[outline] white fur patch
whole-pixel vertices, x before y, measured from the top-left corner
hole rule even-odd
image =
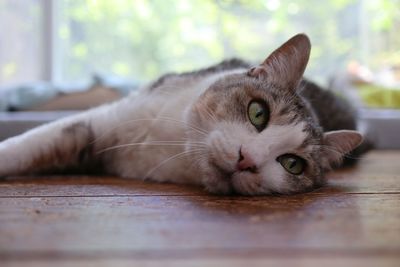
[[[236,190],[244,194],[264,194],[272,192],[286,192],[288,188],[286,182],[287,173],[276,159],[283,154],[294,153],[303,143],[308,134],[304,131],[305,123],[286,125],[268,125],[266,129],[259,133],[249,131],[244,124],[232,123],[221,123],[214,133],[210,134],[208,144],[215,163],[225,171],[233,173],[232,182]],[[243,172],[237,172],[236,167],[239,157],[239,149],[244,149],[248,155],[250,155],[255,162],[259,171],[257,173]]]
[[[283,125],[285,126],[275,125],[270,125],[255,138],[245,144],[242,144],[242,147],[249,151],[253,155],[257,165],[260,166],[266,161],[270,160],[271,156],[275,158],[283,154],[289,153],[298,148],[302,144],[306,137],[306,133],[304,131],[304,123],[298,123],[300,124]]]
[[[246,145],[247,149],[253,154],[257,164],[260,169],[260,175],[263,177],[262,182],[262,186],[273,191],[281,191],[285,186],[285,179],[286,175],[285,171],[276,160],[276,158],[284,154],[291,153],[299,147],[304,141],[306,137],[306,132],[303,131],[305,124],[300,122],[299,124],[283,125],[284,126],[276,125],[270,125],[256,138],[253,141]]]

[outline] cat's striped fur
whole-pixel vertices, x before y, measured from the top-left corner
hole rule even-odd
[[[350,108],[344,104],[319,107],[318,103],[339,101],[333,94],[325,92],[311,83],[302,80],[302,76],[309,57],[310,45],[308,38],[301,34],[291,39],[275,51],[259,66],[252,68],[246,62],[236,59],[226,61],[206,69],[182,74],[168,74],[145,87],[139,92],[117,102],[90,110],[77,115],[44,125],[0,143],[0,176],[5,176],[49,172],[74,172],[112,174],[125,177],[201,185],[211,192],[220,193],[235,192],[250,195],[277,193],[295,193],[313,189],[324,183],[324,172],[342,159],[343,155],[354,149],[363,139],[355,130],[356,124]],[[265,102],[269,111],[268,125],[259,132],[249,121],[248,106],[254,99]],[[286,172],[277,160],[280,156],[289,153],[297,155],[305,160],[307,166],[301,174],[296,175]],[[244,157],[255,166],[246,169],[238,168],[238,164]],[[341,114],[335,122],[330,114]]]

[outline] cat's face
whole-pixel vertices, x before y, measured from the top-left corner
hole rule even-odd
[[[232,75],[214,84],[200,98],[194,107],[198,116],[196,125],[208,131],[207,137],[198,136],[200,140],[207,143],[207,157],[201,163],[201,168],[205,172],[204,183],[210,191],[223,192],[227,193],[234,191],[244,194],[287,193],[303,191],[312,188],[321,183],[322,175],[322,167],[319,160],[320,156],[319,145],[322,141],[322,133],[306,106],[298,95],[289,93],[282,93],[281,88],[250,78],[245,73]]]
[[[339,160],[341,156],[359,144],[361,137],[358,133],[351,131],[341,131],[324,134],[311,110],[296,92],[296,88],[301,78],[308,59],[309,47],[307,52],[308,38],[303,35],[292,38],[276,51],[259,66],[241,74],[233,74],[216,81],[194,104],[187,118],[190,124],[207,131],[207,135],[197,134],[190,134],[191,141],[206,142],[206,149],[199,161],[199,166],[202,173],[203,183],[210,192],[227,193],[235,192],[248,195],[279,193],[285,194],[303,192],[317,187],[323,183],[323,174],[332,162]],[[302,53],[307,55],[296,55]]]

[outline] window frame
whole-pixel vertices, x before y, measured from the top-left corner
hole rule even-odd
[[[61,11],[62,5],[61,1],[55,0],[39,0],[39,7],[42,12],[41,24],[42,35],[39,37],[42,44],[41,53],[42,64],[41,65],[41,79],[50,83],[62,82],[61,71],[62,58],[60,53],[62,45],[61,41],[58,37],[58,31],[61,21]],[[391,137],[386,138],[388,131],[393,132],[400,131],[400,111],[398,110],[363,108],[360,112],[361,128],[368,126],[369,130],[374,129],[372,138],[375,139],[379,136],[381,141],[378,143],[376,148],[400,148],[400,141],[398,140],[393,144],[394,139]],[[23,131],[18,131],[20,126],[25,130],[43,123],[51,121],[59,117],[65,116],[64,112],[55,111],[54,117],[48,118],[45,112],[26,112],[20,111],[14,116],[8,116],[12,114],[8,112],[0,112],[0,125],[4,125],[8,123],[9,130],[16,131],[3,137],[0,130],[0,140]],[[361,24],[362,29],[360,39],[364,40],[368,38],[368,34],[366,30],[366,26]],[[363,48],[363,52],[367,54],[368,48],[364,46],[369,42],[360,42],[364,44]],[[365,17],[367,15],[364,6],[362,12]],[[388,140],[392,142],[388,144]],[[15,116],[19,116],[17,119]],[[20,123],[17,125],[13,124]]]
[[[57,35],[57,30],[60,22],[59,19],[60,11],[59,13],[60,2],[51,0],[41,0],[42,18],[42,37],[41,35],[42,42],[42,63],[43,61],[42,70],[42,78],[44,81],[55,82],[60,80],[59,70],[58,72],[59,62],[58,49],[60,44]]]

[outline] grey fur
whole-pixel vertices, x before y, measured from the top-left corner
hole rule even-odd
[[[250,195],[279,193],[288,194],[312,190],[324,183],[324,173],[361,142],[362,136],[354,131],[331,131],[355,127],[355,117],[343,100],[307,81],[300,82],[311,48],[309,40],[303,33],[295,36],[276,50],[255,68],[241,59],[232,59],[204,69],[180,74],[173,73],[165,75],[141,90],[138,95],[132,95],[117,102],[90,110],[81,114],[48,124],[0,143],[0,176],[51,171],[76,171],[86,173],[94,172],[114,175],[180,183],[202,184],[208,191],[216,193],[237,193]],[[268,123],[261,128],[251,123],[248,108],[251,101],[261,101],[264,108],[268,109]],[[301,173],[293,174],[285,170],[278,161],[281,155],[294,154],[306,161],[306,167]],[[245,158],[253,162],[250,168],[241,168],[239,162]]]

